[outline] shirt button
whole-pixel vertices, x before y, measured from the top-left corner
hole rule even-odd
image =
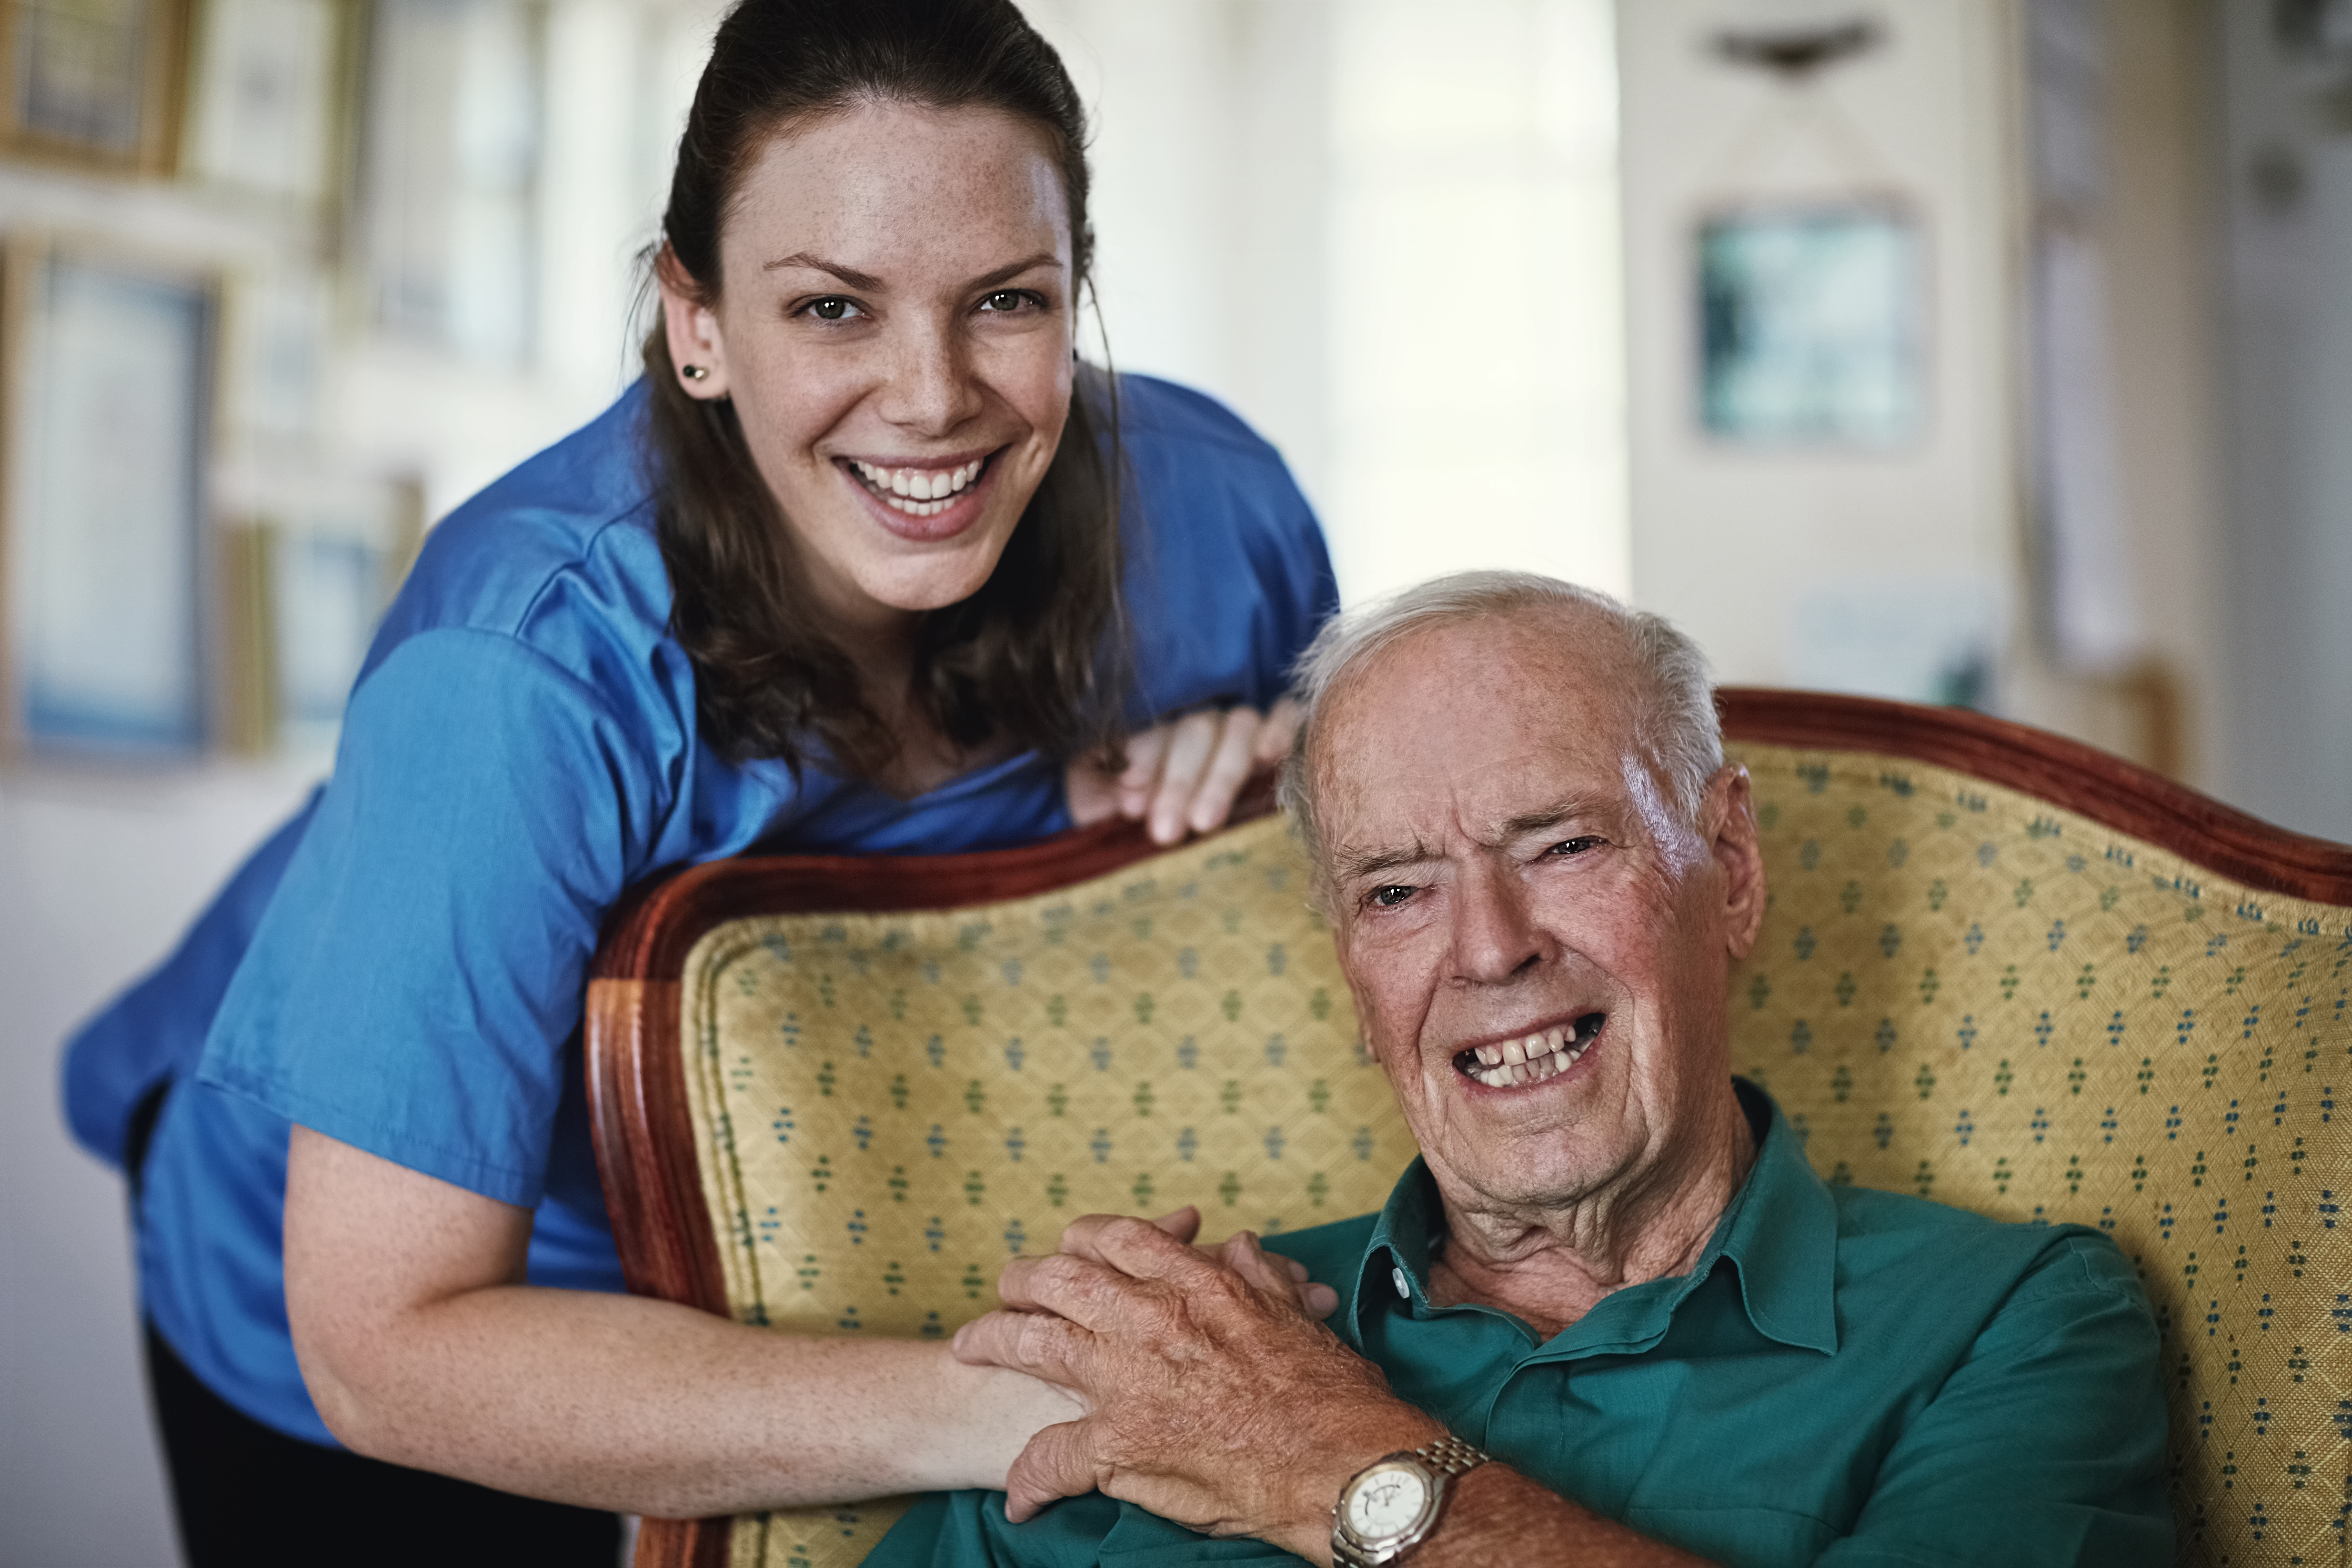
[[[1401,1299],[1410,1300],[1411,1292],[1406,1275],[1401,1267],[1393,1267],[1391,1272],[1391,1279],[1397,1293]]]

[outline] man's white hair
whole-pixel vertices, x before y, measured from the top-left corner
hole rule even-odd
[[[1290,696],[1305,710],[1297,736],[1281,772],[1280,804],[1299,825],[1322,892],[1326,855],[1316,811],[1315,754],[1320,704],[1349,672],[1411,634],[1436,625],[1507,616],[1543,609],[1570,609],[1597,616],[1621,633],[1635,669],[1634,738],[1685,823],[1696,823],[1708,782],[1723,764],[1720,728],[1707,661],[1696,644],[1661,616],[1631,608],[1606,594],[1538,574],[1507,571],[1472,571],[1439,577],[1366,604],[1328,621],[1294,666]]]

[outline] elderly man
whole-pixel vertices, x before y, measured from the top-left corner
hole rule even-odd
[[[1754,942],[1768,898],[1745,772],[1724,764],[1704,659],[1666,623],[1549,579],[1482,573],[1433,583],[1331,625],[1302,662],[1306,722],[1286,781],[1362,1024],[1423,1151],[1381,1214],[1283,1237],[1284,1252],[1338,1291],[1337,1310],[1244,1236],[1210,1255],[1145,1222],[1098,1215],[1073,1226],[1059,1255],[1010,1264],[996,1312],[958,1335],[964,1359],[1021,1368],[1075,1391],[1091,1413],[1038,1434],[1012,1472],[1009,1494],[933,1499],[901,1525],[876,1561],[1156,1564],[1295,1553],[1318,1563],[1658,1564],[2169,1563],[2173,1532],[2159,1473],[2166,1429],[2154,1321],[2132,1268],[2104,1237],[2075,1227],[2007,1226],[1911,1197],[1822,1184],[1770,1100],[1727,1068],[1727,972]]]

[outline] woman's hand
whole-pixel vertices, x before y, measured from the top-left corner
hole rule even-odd
[[[1129,738],[1127,767],[1117,774],[1110,773],[1099,757],[1082,758],[1068,770],[1067,789],[1074,823],[1086,826],[1117,815],[1130,820],[1148,820],[1150,835],[1160,845],[1173,845],[1190,834],[1210,832],[1226,822],[1240,794],[1252,776],[1277,765],[1289,750],[1300,721],[1300,709],[1286,697],[1265,713],[1245,706],[1196,711]]]

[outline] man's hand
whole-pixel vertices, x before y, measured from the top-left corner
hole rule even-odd
[[[1298,707],[1285,698],[1264,714],[1247,706],[1199,710],[1129,738],[1125,769],[1114,776],[1098,758],[1082,758],[1067,770],[1068,797],[1074,823],[1084,826],[1116,815],[1133,820],[1147,820],[1154,840],[1171,846],[1191,833],[1206,833],[1224,824],[1247,781],[1279,763],[1288,751],[1301,718]]]
[[[1244,1231],[1208,1255],[1144,1220],[1096,1215],[1071,1226],[1059,1255],[1013,1260],[998,1285],[1006,1308],[963,1326],[953,1343],[959,1360],[1020,1370],[1080,1394],[1093,1413],[1038,1433],[1013,1466],[1008,1480],[1008,1518],[1024,1521],[1051,1500],[1096,1489],[1210,1534],[1251,1534],[1320,1562],[1328,1555],[1330,1505],[1348,1477],[1380,1455],[1431,1440],[1444,1430],[1433,1418],[1392,1396],[1380,1370],[1348,1349],[1306,1310],[1304,1285]]]

